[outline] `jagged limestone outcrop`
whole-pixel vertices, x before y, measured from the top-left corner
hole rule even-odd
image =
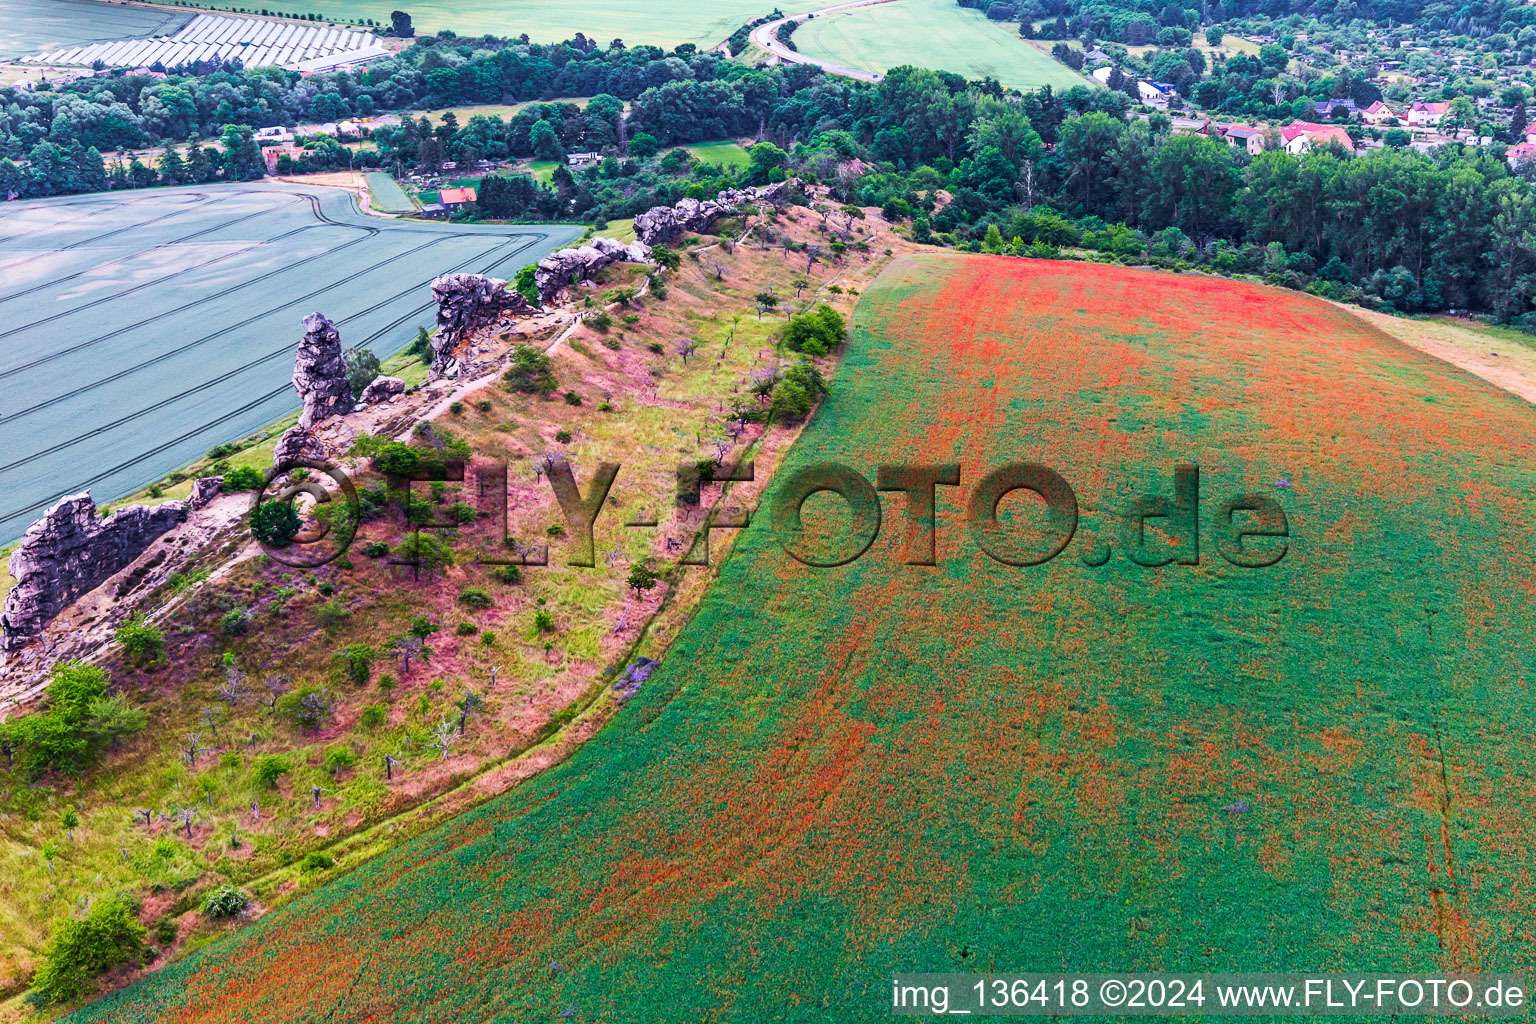
[[[325,446],[313,433],[301,426],[296,425],[285,432],[274,447],[273,462],[274,468],[304,463],[324,463],[328,455]]]
[[[398,378],[389,376],[378,376],[365,387],[359,398],[359,404],[365,406],[376,404],[403,393],[406,387],[404,381]]]
[[[717,217],[735,212],[743,205],[764,202],[776,205],[785,201],[792,190],[800,185],[798,178],[763,186],[724,190],[713,200],[685,199],[674,205],[653,207],[634,218],[634,227],[640,242],[648,246],[669,243],[686,231],[705,231]]]
[[[463,358],[458,350],[460,345],[472,332],[493,322],[506,313],[524,313],[533,311],[532,304],[518,291],[508,288],[506,281],[474,274],[462,273],[439,276],[431,284],[432,295],[439,307],[436,318],[437,330],[431,341],[432,355],[431,370],[434,377],[454,377],[463,366]]]
[[[325,419],[350,413],[355,405],[347,376],[339,333],[335,325],[320,313],[310,313],[303,321],[306,333],[297,350],[292,382],[304,405],[298,424],[307,429]]]
[[[103,518],[88,491],[62,499],[27,530],[8,564],[16,585],[8,592],[0,619],[0,651],[18,651],[42,633],[49,622],[72,603],[133,562],[151,543],[186,519],[189,512],[205,505],[220,492],[222,477],[197,479],[190,498],[154,506],[130,506]]]
[[[535,283],[542,303],[549,303],[565,288],[590,279],[601,269],[617,262],[650,263],[649,246],[639,242],[626,245],[614,239],[599,236],[584,245],[557,251],[539,262],[535,274]]]

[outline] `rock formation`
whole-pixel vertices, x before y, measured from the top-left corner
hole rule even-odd
[[[586,245],[557,251],[539,262],[534,276],[541,302],[548,303],[565,287],[590,279],[599,270],[616,262],[650,263],[649,246],[639,242],[626,245],[610,238],[600,236],[593,239]]]
[[[373,405],[403,393],[405,389],[405,384],[401,379],[388,376],[378,376],[366,386],[358,400],[361,405]]]
[[[735,211],[744,205],[761,202],[777,204],[785,200],[789,191],[800,185],[797,178],[764,186],[723,190],[714,200],[685,199],[673,206],[656,206],[635,217],[634,226],[638,239],[647,246],[668,243],[687,231],[705,231],[716,218]]]
[[[472,332],[494,321],[506,312],[527,313],[534,308],[521,293],[509,288],[504,280],[473,274],[448,274],[436,278],[431,285],[432,296],[439,306],[436,319],[437,331],[431,340],[432,353],[431,370],[435,377],[457,375],[463,361],[456,351],[461,342]]]
[[[88,491],[62,499],[27,530],[8,564],[16,583],[6,596],[0,623],[0,650],[16,652],[42,633],[48,622],[83,595],[134,561],[152,542],[186,519],[189,512],[209,502],[220,490],[222,478],[199,478],[189,499],[152,506],[131,506],[102,518]]]
[[[311,432],[300,425],[296,425],[284,433],[274,448],[273,461],[274,468],[297,463],[322,463],[327,460],[328,454],[323,444]]]
[[[346,414],[354,409],[354,402],[346,371],[339,334],[334,324],[318,312],[304,317],[305,337],[298,347],[292,381],[303,403],[299,426],[308,428],[327,418]]]
[[[192,490],[187,500],[189,510],[197,510],[209,504],[222,490],[224,478],[220,476],[198,478],[194,483]]]

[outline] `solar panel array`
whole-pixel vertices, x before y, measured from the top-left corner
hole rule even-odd
[[[364,50],[380,50],[377,37],[368,32],[255,18],[199,15],[171,36],[114,41],[62,49],[23,58],[22,63],[80,66],[94,66],[98,60],[106,67],[132,68],[159,65],[168,68],[204,61],[238,59],[247,67],[274,66],[290,67],[305,61],[307,70],[316,70],[321,58],[342,57]]]

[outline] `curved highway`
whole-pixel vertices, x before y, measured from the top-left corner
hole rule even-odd
[[[752,42],[771,53],[782,61],[817,66],[828,72],[870,82],[879,82],[884,75],[847,67],[805,55],[780,44],[777,35],[780,27],[788,23],[800,24],[812,18],[877,4],[893,2],[893,0],[851,0],[846,2],[804,13],[790,15],[755,28],[750,35]]]

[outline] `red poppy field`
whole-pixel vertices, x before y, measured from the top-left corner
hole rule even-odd
[[[884,494],[882,531],[862,557],[833,569],[805,565],[786,555],[766,513],[744,532],[697,615],[617,719],[568,762],[71,1017],[79,1021],[884,1021],[893,972],[1511,970],[1536,969],[1536,758],[1533,416],[1531,405],[1412,350],[1322,300],[1254,285],[1071,263],[938,255],[901,258],[862,299],[834,390],[779,472],[776,490],[799,468],[841,462],[874,483],[880,465],[959,463],[961,485],[938,487],[935,566],[904,565],[905,497]],[[1072,485],[1079,521],[1066,550],[1045,565],[1006,565],[984,554],[967,524],[967,501],[984,474],[1009,462],[1040,462]],[[1177,465],[1199,465],[1199,531],[1149,528],[1146,543],[1173,560],[1155,567],[1128,558],[1126,514],[1144,494],[1173,499]],[[1224,556],[1223,501],[1260,494],[1284,510],[1289,536],[1248,538],[1243,549],[1286,553],[1271,566],[1243,569]],[[998,518],[1020,535],[1041,525],[1024,493],[1004,499]],[[805,505],[811,526],[840,523],[837,499],[820,494]]]

